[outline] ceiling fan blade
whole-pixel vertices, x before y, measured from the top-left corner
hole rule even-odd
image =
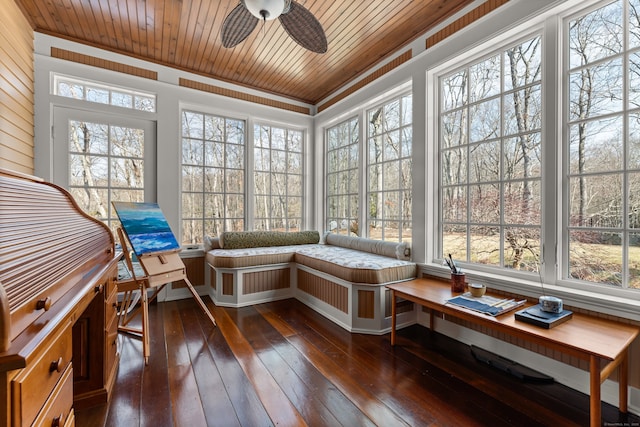
[[[325,53],[327,50],[327,40],[323,28],[319,22],[310,11],[292,0],[289,12],[280,15],[279,19],[283,27],[293,40],[303,47],[317,53]]]
[[[252,15],[243,4],[238,4],[229,14],[224,20],[221,31],[222,43],[225,48],[232,48],[246,39],[255,28],[259,20],[259,19]]]

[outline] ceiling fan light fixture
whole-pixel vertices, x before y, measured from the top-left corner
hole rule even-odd
[[[289,1],[283,0],[243,0],[244,5],[251,14],[261,20],[273,20],[279,17],[283,12]]]

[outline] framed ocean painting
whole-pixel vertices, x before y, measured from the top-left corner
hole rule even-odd
[[[136,255],[139,256],[165,252],[179,250],[180,246],[175,237],[162,211],[157,203],[117,202],[112,203],[121,223],[122,228],[126,235]]]

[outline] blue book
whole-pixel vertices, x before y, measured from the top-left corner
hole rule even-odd
[[[553,313],[542,311],[540,304],[521,310],[515,313],[515,319],[527,323],[548,329],[549,329],[567,321],[572,317],[573,312],[568,310],[563,310],[559,313]]]

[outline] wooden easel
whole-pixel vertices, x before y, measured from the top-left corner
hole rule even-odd
[[[186,273],[186,268],[179,255],[179,249],[166,252],[144,254],[137,257],[144,272],[143,277],[137,277],[134,268],[132,257],[127,238],[122,229],[118,228],[118,236],[121,243],[125,262],[132,278],[117,281],[118,292],[123,292],[123,298],[118,313],[118,330],[121,331],[140,335],[143,341],[143,353],[146,366],[150,353],[148,313],[148,304],[154,300],[162,289],[169,283],[181,280],[185,282],[193,297],[215,327],[216,321],[188,279]],[[142,310],[142,323],[141,328],[131,327],[128,323]],[[154,288],[152,295],[148,296],[148,288]],[[136,297],[139,291],[140,298]],[[140,306],[136,304],[141,301]]]

